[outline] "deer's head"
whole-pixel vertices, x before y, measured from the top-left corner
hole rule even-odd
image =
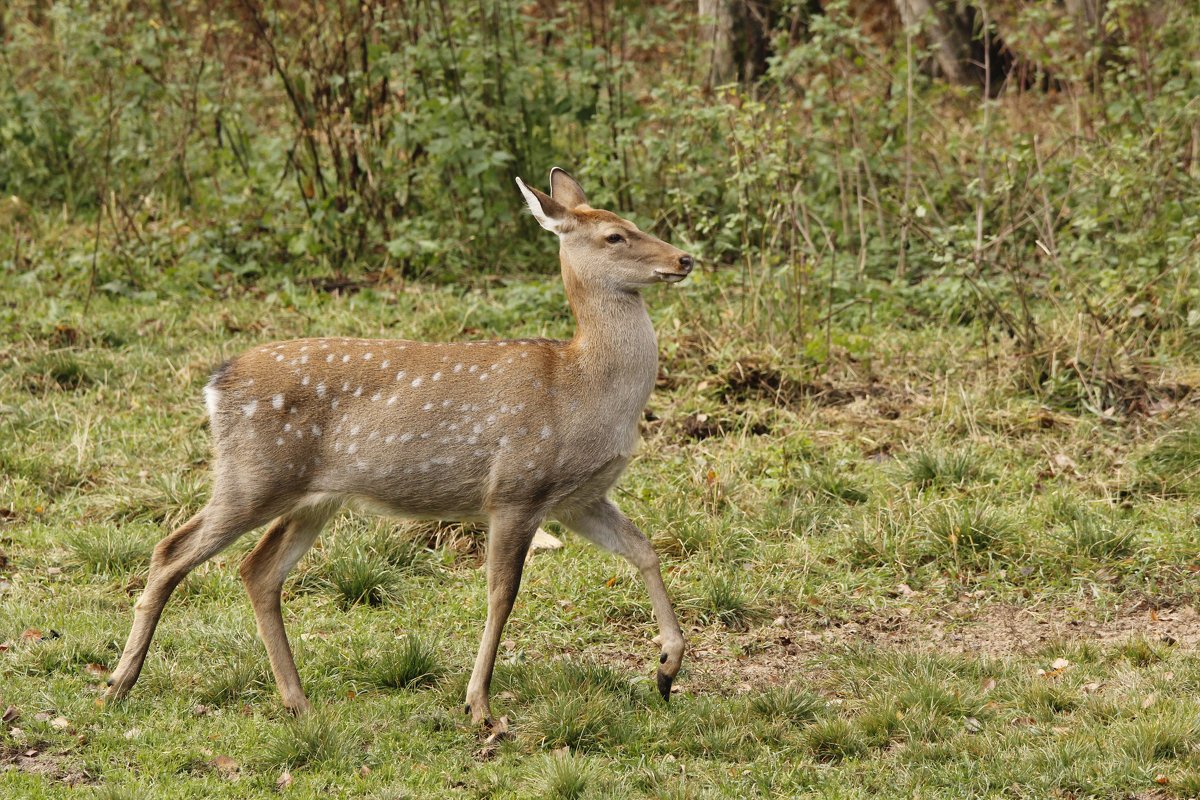
[[[652,235],[642,231],[633,223],[609,211],[591,208],[579,184],[563,170],[554,167],[550,177],[551,191],[549,195],[527,185],[518,177],[517,183],[531,211],[541,226],[559,236],[564,275],[569,283],[573,279],[587,287],[632,291],[661,282],[677,282],[683,280],[694,267],[694,258]]]

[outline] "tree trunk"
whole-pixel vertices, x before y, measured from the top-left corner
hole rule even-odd
[[[974,83],[974,77],[967,67],[971,58],[970,42],[960,28],[956,15],[934,0],[894,0],[905,27],[918,27],[928,35],[933,46],[934,56],[940,70],[947,80],[956,84]]]
[[[705,80],[705,88],[708,89],[734,82],[737,78],[735,26],[735,3],[739,0],[699,0],[699,11],[702,25],[701,30],[709,58],[709,64]]]

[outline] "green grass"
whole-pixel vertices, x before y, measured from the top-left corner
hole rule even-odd
[[[505,316],[507,287],[475,291],[370,289],[344,298],[281,285],[274,300],[249,292],[177,302],[95,297],[85,319],[77,294],[48,295],[9,280],[24,309],[0,370],[0,706],[17,708],[20,720],[0,726],[0,795],[7,797],[239,797],[271,795],[285,770],[295,798],[925,796],[945,799],[1010,791],[1019,796],[1191,796],[1200,786],[1198,627],[1188,611],[1197,595],[1196,515],[1187,480],[1195,421],[1186,406],[1162,420],[1061,415],[1053,427],[1034,423],[1041,407],[1022,390],[961,367],[989,352],[972,329],[893,330],[878,345],[881,383],[919,386],[899,419],[870,415],[868,407],[751,397],[719,400],[720,388],[697,389],[729,355],[696,344],[676,351],[687,330],[705,328],[731,351],[750,347],[722,325],[720,297],[734,289],[725,277],[701,273],[679,293],[650,296],[675,384],[651,399],[659,418],[614,497],[655,543],[690,646],[676,692],[665,705],[654,688],[658,633],[640,577],[626,564],[564,531],[564,549],[533,556],[499,655],[493,689],[493,715],[509,717],[509,735],[491,742],[460,711],[485,612],[482,536],[348,514],[335,520],[284,587],[284,617],[314,714],[295,720],[282,709],[236,566],[256,539],[250,534],[187,578],[167,608],[138,686],[121,704],[97,705],[106,670],[116,664],[153,544],[205,501],[210,458],[199,393],[212,363],[258,340],[315,333],[415,336],[453,324],[483,329],[481,335],[565,335],[557,293],[533,293],[545,306]],[[673,421],[720,402],[722,419],[767,419],[771,434],[686,438]],[[82,329],[67,354],[41,327],[43,317]],[[1071,455],[1073,472],[1046,466],[1059,452]],[[153,320],[157,335],[136,335]]]

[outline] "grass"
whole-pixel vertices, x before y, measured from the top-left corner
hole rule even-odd
[[[1197,596],[1193,410],[1184,403],[1155,420],[1057,410],[1054,425],[1042,424],[1042,402],[970,365],[1003,361],[1007,351],[966,328],[892,330],[876,342],[879,383],[893,388],[887,416],[864,401],[840,405],[728,395],[710,366],[747,347],[717,313],[732,285],[704,272],[676,292],[651,295],[674,385],[655,393],[644,445],[614,497],[654,542],[688,639],[688,656],[669,705],[654,689],[657,627],[637,571],[566,532],[563,550],[533,555],[501,648],[492,692],[493,714],[510,718],[510,735],[491,742],[460,711],[485,612],[482,536],[346,514],[333,522],[284,587],[284,617],[314,714],[294,720],[283,711],[236,567],[255,540],[250,535],[189,576],[167,608],[138,686],[124,703],[97,705],[107,672],[116,663],[153,543],[205,501],[210,460],[199,392],[213,363],[256,341],[314,333],[416,336],[452,321],[490,335],[565,335],[557,293],[526,293],[521,317],[504,315],[507,287],[474,291],[369,289],[340,298],[295,287],[176,301],[95,297],[85,318],[79,296],[6,283],[24,309],[0,372],[0,709],[14,706],[20,719],[0,726],[0,795],[7,797],[238,797],[271,795],[286,770],[291,797],[563,797],[986,796],[1004,786],[1020,796],[1192,796],[1200,785],[1198,625],[1188,611]],[[699,410],[769,423],[770,435],[744,435],[739,426],[699,440],[681,435],[678,422]],[[82,330],[69,352],[53,336],[59,321]],[[832,359],[822,366],[834,380],[853,365]],[[717,349],[685,334],[708,329]],[[1056,469],[1055,455],[1068,454],[1073,470]],[[152,320],[160,335],[137,335]]]

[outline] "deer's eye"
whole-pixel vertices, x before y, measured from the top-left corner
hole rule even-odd
[[[622,235],[615,233],[608,235],[605,239],[607,242],[614,245],[625,241],[625,239]]]

